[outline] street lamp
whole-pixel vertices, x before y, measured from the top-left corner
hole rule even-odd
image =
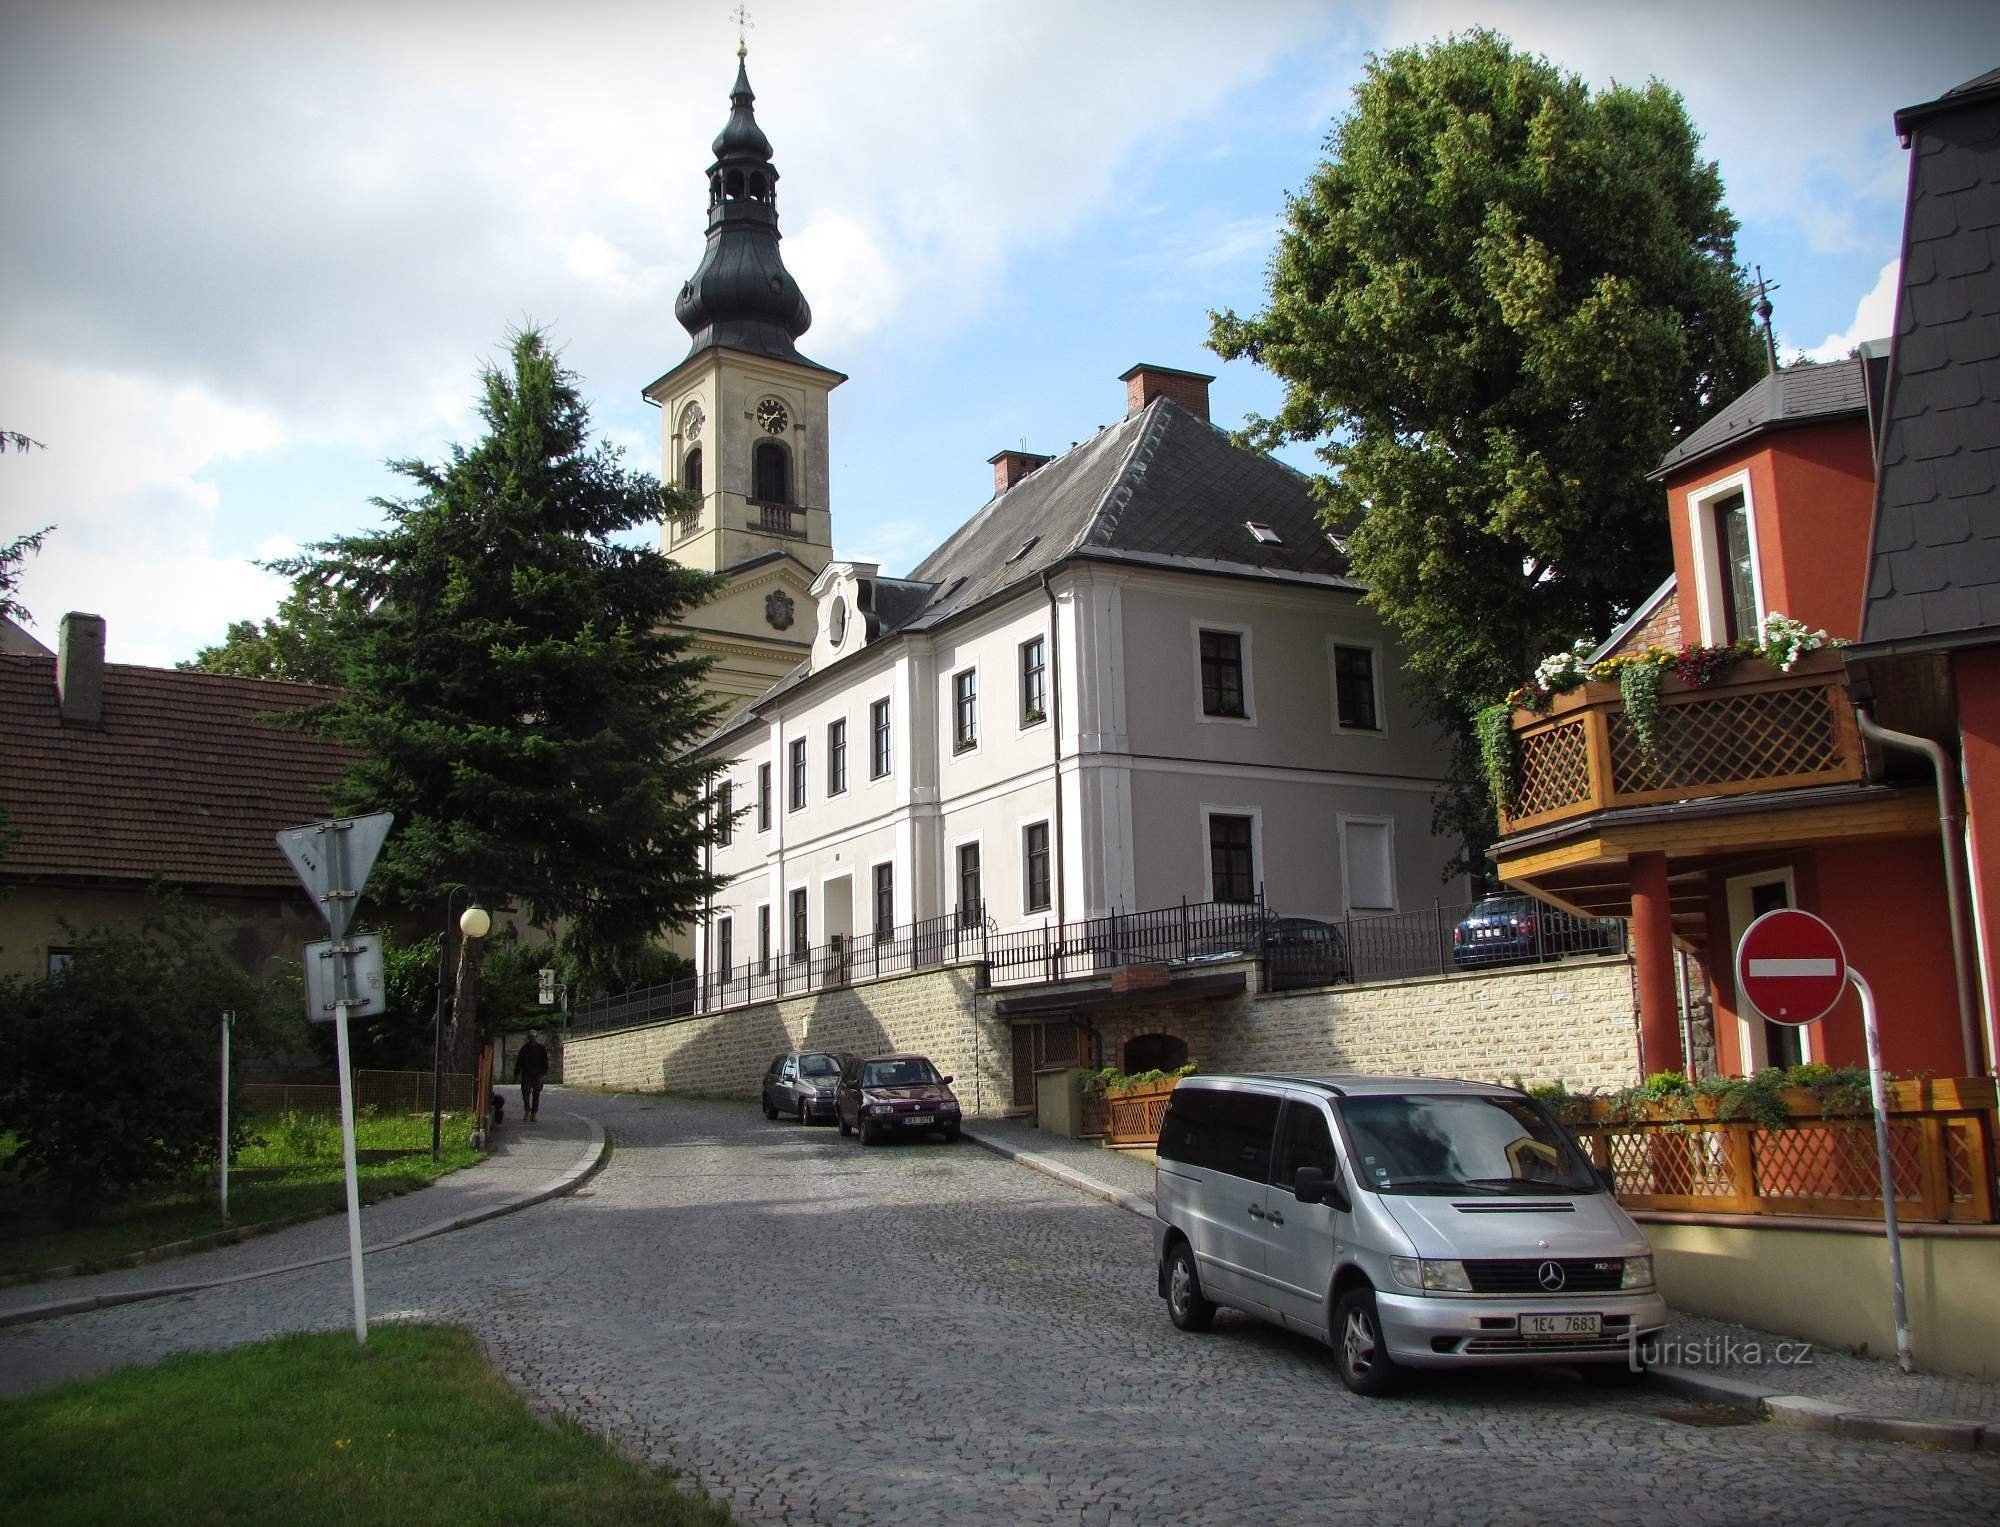
[[[445,1009],[447,971],[451,947],[451,910],[459,895],[468,891],[466,886],[452,888],[447,901],[447,927],[441,945],[434,1024],[432,1153],[434,1162],[441,1158],[442,1032]],[[474,900],[456,919],[457,929],[465,939],[482,940],[491,930],[491,915]]]

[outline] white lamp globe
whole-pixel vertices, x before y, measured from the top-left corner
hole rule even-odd
[[[485,938],[491,929],[491,916],[482,906],[475,904],[466,908],[459,918],[459,925],[461,932],[466,938],[476,940]]]

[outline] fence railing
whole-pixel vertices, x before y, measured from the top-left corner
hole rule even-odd
[[[1585,919],[1521,895],[1464,903],[1434,903],[1433,907],[1397,913],[1348,916],[1338,923],[1354,980],[1365,982],[1480,971],[1588,955],[1621,955],[1627,952],[1627,928],[1621,919]]]
[[[354,1075],[355,1107],[428,1112],[432,1098],[432,1076],[429,1071],[411,1072],[358,1069]],[[238,1087],[238,1105],[245,1109],[318,1112],[338,1111],[340,1090],[337,1082],[305,1084],[247,1082]],[[442,1094],[444,1108],[451,1111],[470,1110],[475,1092],[475,1077],[468,1074],[446,1074]]]
[[[1612,1176],[1619,1199],[1629,1208],[1666,1211],[1877,1219],[1883,1212],[1876,1137],[1868,1115],[1827,1115],[1808,1091],[1800,1090],[1785,1097],[1788,1116],[1782,1125],[1708,1117],[1619,1119],[1603,1116],[1572,1127],[1591,1160]],[[1912,1222],[1990,1223],[1995,1216],[1992,1158],[1994,1083],[1985,1078],[1893,1083],[1889,1089],[1889,1143],[1899,1216]]]
[[[1247,950],[1269,917],[1260,893],[1256,901],[1188,903],[1133,913],[1115,912],[1109,915],[992,936],[987,943],[990,978],[994,984],[1034,980],[1052,982],[1091,976],[1122,965],[1172,962]]]

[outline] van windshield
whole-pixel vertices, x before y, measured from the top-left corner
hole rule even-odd
[[[1347,1096],[1336,1105],[1352,1147],[1355,1176],[1362,1186],[1382,1194],[1480,1194],[1593,1193],[1602,1191],[1601,1183],[1559,1126],[1526,1097],[1447,1094]]]

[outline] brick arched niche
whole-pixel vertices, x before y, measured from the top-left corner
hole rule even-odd
[[[1148,1032],[1130,1036],[1122,1045],[1119,1068],[1128,1075],[1152,1070],[1173,1071],[1189,1062],[1189,1048],[1187,1040],[1170,1032]]]

